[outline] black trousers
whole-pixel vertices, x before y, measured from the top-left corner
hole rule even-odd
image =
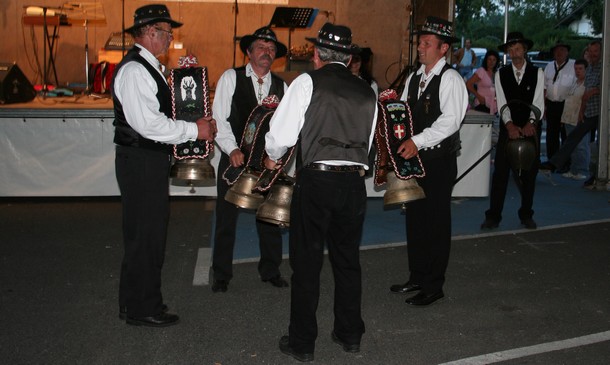
[[[599,115],[589,117],[585,117],[583,122],[577,124],[575,128],[567,137],[564,144],[557,152],[550,161],[556,168],[560,169],[565,166],[568,162],[572,153],[582,139],[590,132],[594,132],[599,124]]]
[[[334,299],[334,323],[333,328],[338,337],[349,343],[359,343],[365,327],[361,314],[361,303],[362,289],[359,250],[366,205],[366,190],[363,177],[357,172],[339,172],[321,171],[303,168],[299,171],[293,194],[291,208],[290,245],[290,262],[293,272],[291,280],[291,300],[289,334],[291,347],[298,352],[313,353],[318,332],[316,313],[320,294],[320,273],[324,259],[324,248],[326,243],[334,277],[335,284]]]
[[[486,217],[497,221],[501,221],[503,208],[510,174],[512,172],[519,189],[521,197],[521,204],[518,215],[521,220],[532,218],[534,212],[532,208],[535,190],[536,177],[538,172],[539,162],[540,128],[537,131],[537,148],[536,158],[531,169],[527,170],[522,170],[519,176],[516,171],[512,171],[506,151],[506,147],[508,140],[508,133],[505,127],[501,126],[498,142],[496,146],[490,196],[490,209],[486,211]]]
[[[453,184],[457,175],[457,165],[456,154],[430,160],[423,163],[426,174],[424,178],[418,179],[418,183],[424,190],[426,198],[406,203],[406,216],[407,248],[410,276],[408,281],[421,285],[423,293],[432,294],[441,290],[445,281],[445,273],[448,265],[451,242],[451,195],[453,188]]]
[[[230,280],[233,276],[232,265],[239,208],[223,199],[230,187],[222,178],[223,173],[229,165],[228,155],[223,154],[220,160],[217,175],[217,196],[215,213],[216,215],[214,245],[212,267],[215,280]],[[256,226],[259,239],[259,245],[261,257],[258,266],[258,270],[262,281],[280,275],[279,267],[282,260],[282,239],[280,226],[256,220]]]
[[[127,316],[138,317],[153,316],[160,313],[163,302],[161,291],[161,272],[164,261],[169,213],[169,180],[170,156],[166,153],[131,147],[117,146],[115,164],[116,175],[121,194],[122,208],[122,224],[124,247],[124,255],[121,268],[119,296],[119,306],[127,306]]]
[[[554,102],[547,99],[546,102],[546,140],[547,158],[549,159],[554,156],[554,155],[560,147],[562,142],[566,141],[566,132],[561,120],[565,102]]]

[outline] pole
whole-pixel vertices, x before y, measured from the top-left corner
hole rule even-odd
[[[608,148],[609,130],[608,121],[610,117],[610,103],[608,89],[610,86],[610,39],[607,27],[605,25],[602,35],[602,63],[600,92],[601,108],[600,112],[598,141],[599,139],[598,168],[597,179],[601,182],[608,182],[608,171],[610,162],[609,147]],[[610,18],[610,7],[606,0],[604,3],[604,23],[607,24]]]

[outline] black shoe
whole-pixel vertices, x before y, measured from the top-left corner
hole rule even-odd
[[[211,288],[211,289],[214,293],[221,292],[226,292],[228,289],[228,283],[230,283],[226,280],[217,280],[215,279]]]
[[[166,313],[161,313],[157,315],[149,317],[126,317],[126,323],[132,325],[140,326],[159,327],[164,327],[174,325],[179,323],[179,316],[174,314]]]
[[[425,306],[429,305],[445,296],[442,290],[432,294],[428,294],[421,292],[414,296],[405,300],[406,303],[410,305],[417,306]]]
[[[539,170],[542,172],[549,172],[551,173],[555,172],[556,168],[551,162],[547,161],[548,162],[541,163],[539,167]]]
[[[531,218],[524,218],[526,219],[521,219],[521,224],[527,229],[536,229],[537,227],[537,225],[535,221]]]
[[[401,294],[405,294],[411,292],[421,290],[421,286],[417,284],[413,284],[410,282],[408,282],[404,284],[398,284],[392,285],[389,290],[393,293]]]
[[[314,360],[314,356],[313,353],[299,353],[295,351],[290,347],[289,340],[289,336],[282,336],[279,342],[279,348],[281,352],[292,357],[297,360],[301,362],[310,362]]]
[[[268,279],[264,279],[261,281],[266,282],[267,282],[271,284],[275,287],[281,288],[285,287],[289,287],[289,286],[288,282],[279,275]]]
[[[122,320],[125,320],[127,316],[127,307],[125,306],[120,306],[119,314],[119,318]],[[161,309],[162,313],[166,313],[168,311],[168,307],[166,304],[162,304],[162,305]]]
[[[498,228],[499,224],[499,221],[496,220],[491,218],[486,218],[479,228],[484,229],[491,229]]]
[[[336,335],[334,331],[331,332],[331,337],[333,341],[341,346],[345,352],[352,353],[356,353],[360,352],[360,344],[349,344],[343,341]]]

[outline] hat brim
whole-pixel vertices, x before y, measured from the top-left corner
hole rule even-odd
[[[446,36],[440,35],[436,33],[428,31],[415,31],[413,34],[418,36],[430,34],[428,35],[434,35],[448,43],[455,43],[460,41],[460,39],[455,37]]]
[[[137,24],[125,29],[125,32],[129,33],[133,33],[134,30],[141,27],[152,24],[157,23],[163,22],[168,23],[170,24],[172,28],[177,28],[182,27],[183,23],[175,21],[171,19],[163,18],[151,18],[141,23]]]
[[[332,45],[319,42],[317,38],[304,38],[308,41],[315,44],[318,47],[326,48],[329,49],[347,54],[352,54],[352,55],[361,53],[361,49],[357,46],[353,46],[348,49]]]
[[[528,39],[520,39],[518,40],[514,40],[498,46],[498,49],[503,52],[507,52],[505,50],[507,46],[517,43],[522,43],[526,45],[528,50],[531,50],[533,46],[534,42]]]
[[[557,47],[562,47],[566,48],[569,53],[572,47],[566,44],[556,44],[558,45],[554,45],[550,50],[551,55]]]
[[[268,41],[272,41],[270,39],[262,38],[252,35],[246,35],[241,38],[240,43],[240,48],[243,53],[247,55],[247,51],[249,47],[255,40],[260,39]],[[273,41],[277,49],[275,58],[279,58],[284,57],[287,53],[287,47],[283,44],[277,41]]]

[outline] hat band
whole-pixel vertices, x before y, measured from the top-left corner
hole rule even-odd
[[[255,34],[256,38],[263,39],[275,42],[277,42],[277,39],[271,36],[265,35],[256,35]]]
[[[351,45],[347,45],[330,41],[323,39],[318,38],[318,42],[321,44],[328,45],[332,46],[337,47],[348,50],[351,49]]]
[[[422,26],[422,31],[430,32],[443,36],[447,37],[451,37],[451,29],[447,27],[433,26]]]

